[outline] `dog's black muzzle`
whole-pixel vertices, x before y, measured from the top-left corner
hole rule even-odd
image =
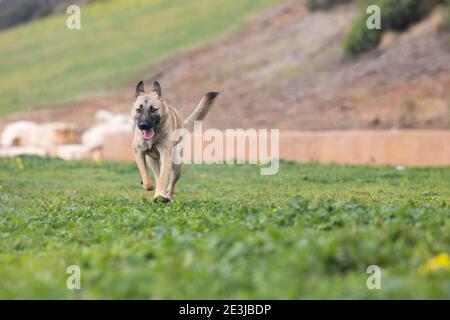
[[[138,128],[141,130],[149,130],[153,128],[153,124],[149,122],[139,122],[138,124]]]
[[[160,117],[159,116],[155,116],[150,120],[143,120],[138,122],[137,127],[141,130],[146,130],[155,129],[157,125],[158,125],[160,121]]]

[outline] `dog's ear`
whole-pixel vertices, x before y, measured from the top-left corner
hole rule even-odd
[[[153,84],[153,92],[157,94],[159,98],[160,96],[161,98],[161,87],[158,81],[155,81]]]
[[[142,80],[137,84],[135,93],[135,97],[137,97],[141,94],[145,92],[144,89],[144,83]]]

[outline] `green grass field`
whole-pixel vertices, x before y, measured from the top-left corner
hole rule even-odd
[[[25,111],[42,106],[46,107],[80,98],[106,90],[114,89],[129,83],[132,79],[145,77],[144,72],[150,72],[150,66],[160,59],[173,55],[185,49],[202,44],[241,28],[250,14],[276,2],[276,0],[241,1],[219,0],[129,0],[98,1],[81,7],[81,30],[70,30],[66,28],[67,14],[56,15],[5,31],[0,33],[0,116],[13,112]]]
[[[151,195],[140,189],[138,171],[133,163],[104,163],[70,162],[26,157],[0,160],[0,298],[151,298],[380,298],[450,298],[450,263],[447,255],[450,251],[450,168],[419,169],[410,167],[400,172],[392,167],[372,167],[282,163],[278,174],[274,176],[260,176],[258,166],[186,165],[173,203],[168,205],[150,203]],[[381,290],[369,290],[366,286],[368,265],[379,265],[382,271]],[[68,265],[78,265],[81,269],[81,290],[67,290],[66,284]]]

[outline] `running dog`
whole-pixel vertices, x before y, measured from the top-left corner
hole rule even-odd
[[[172,141],[172,135],[175,130],[183,128],[189,130],[193,130],[195,121],[202,121],[210,109],[219,93],[217,92],[210,92],[205,95],[191,115],[184,122],[176,109],[164,101],[162,97],[161,86],[156,80],[153,84],[152,91],[148,92],[144,91],[144,82],[140,81],[137,85],[133,104],[131,114],[134,124],[134,136],[132,144],[135,160],[141,176],[141,184],[145,190],[151,191],[155,188],[148,174],[148,166],[152,170],[156,183],[156,188],[154,196],[154,202],[162,202],[166,203],[172,201],[175,186],[181,174],[181,164],[176,164],[172,162],[172,154],[174,149],[181,140],[176,141]]]

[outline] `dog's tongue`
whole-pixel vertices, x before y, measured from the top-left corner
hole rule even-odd
[[[147,140],[151,139],[154,135],[154,131],[153,128],[152,129],[146,130],[142,130],[143,138]]]

